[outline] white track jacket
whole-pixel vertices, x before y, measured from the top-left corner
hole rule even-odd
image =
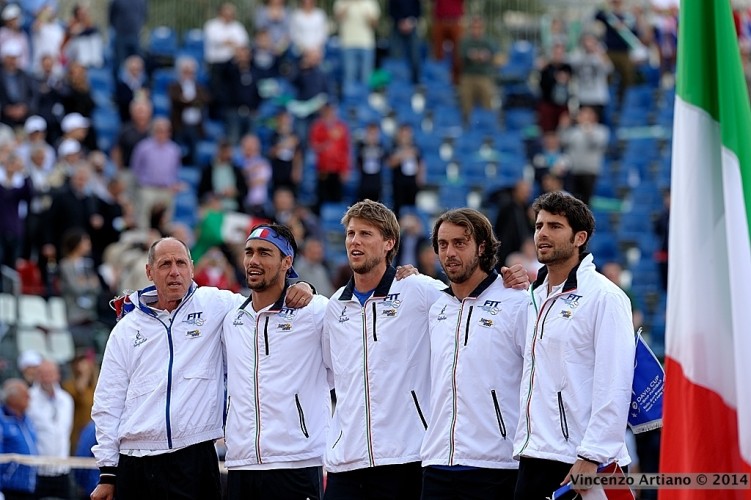
[[[340,472],[382,465],[399,464],[419,461],[421,442],[430,417],[428,408],[430,384],[429,366],[430,352],[427,318],[430,307],[440,296],[445,284],[427,277],[418,275],[395,281],[395,268],[389,267],[378,286],[363,307],[353,293],[355,283],[351,281],[333,295],[328,305],[323,334],[329,338],[337,399],[333,421],[330,429],[324,463],[328,471]]]
[[[107,344],[93,404],[92,417],[96,425],[98,443],[92,450],[100,467],[117,466],[120,454],[133,450],[172,450],[223,437],[224,373],[220,332],[224,316],[245,300],[242,296],[211,287],[197,287],[194,283],[182,302],[165,323],[158,318],[153,310],[141,302],[143,297],[155,296],[156,292],[153,286],[131,295],[130,300],[137,307],[121,319],[112,331]]]
[[[631,462],[624,442],[634,369],[635,344],[630,301],[624,292],[596,270],[591,254],[585,254],[577,267],[572,270],[561,291],[547,296],[547,269],[542,268],[532,289],[533,305],[529,308],[527,341],[521,391],[521,416],[515,442],[515,455],[573,463],[580,457],[603,464],[617,462],[623,466]]]
[[[323,464],[326,434],[331,414],[330,381],[328,347],[323,346],[323,321],[328,299],[316,294],[309,305],[300,309],[291,309],[284,306],[285,293],[274,304],[255,313],[249,299],[224,319],[223,339],[227,362],[227,386],[228,394],[225,436],[227,451],[225,464],[229,468],[296,468],[295,462],[305,461],[305,467]]]
[[[421,451],[423,465],[464,466],[500,469],[517,469],[519,464],[513,457],[513,443],[519,416],[519,388],[521,379],[529,298],[526,292],[504,287],[502,278],[493,271],[465,300],[459,301],[448,287],[430,311],[431,373],[431,416]]]

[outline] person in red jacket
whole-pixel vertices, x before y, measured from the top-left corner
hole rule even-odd
[[[459,62],[459,44],[462,34],[462,18],[464,14],[464,0],[434,0],[432,36],[432,47],[433,57],[438,60],[444,59],[444,45],[447,41],[451,43],[452,47],[452,75],[454,83],[458,83],[458,79],[460,71]]]
[[[316,155],[317,177],[317,209],[325,202],[342,202],[342,184],[348,174],[350,166],[350,150],[351,146],[350,133],[347,124],[338,118],[335,106],[329,103],[320,110],[320,116],[313,124],[310,131],[309,143]]]

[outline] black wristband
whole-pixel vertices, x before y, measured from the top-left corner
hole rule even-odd
[[[114,485],[116,482],[117,466],[105,466],[100,468],[99,484],[109,484]]]
[[[601,464],[595,460],[589,459],[580,455],[577,455],[577,459],[578,458],[592,464],[599,466]]]

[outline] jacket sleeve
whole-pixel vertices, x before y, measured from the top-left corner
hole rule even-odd
[[[635,347],[631,309],[627,298],[624,293],[605,292],[600,299],[594,320],[594,339],[595,359],[591,414],[582,442],[577,448],[577,456],[603,464],[609,464],[621,453],[624,443],[633,379]]]
[[[100,374],[94,396],[94,401],[92,409],[92,418],[96,427],[97,444],[92,447],[92,451],[100,468],[107,467],[117,467],[119,460],[119,441],[118,432],[126,398],[130,378],[125,357],[122,335],[131,318],[127,317],[116,325],[111,334],[105,350]]]

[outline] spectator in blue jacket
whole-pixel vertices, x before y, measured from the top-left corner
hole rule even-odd
[[[2,397],[3,405],[0,414],[0,454],[37,455],[36,434],[32,425],[26,414],[29,403],[29,396],[28,387],[22,379],[7,379],[2,386]],[[6,500],[30,500],[35,498],[34,493],[36,485],[36,470],[32,467],[12,462],[0,464],[0,489]]]
[[[90,493],[96,488],[99,480],[99,471],[96,469],[74,469],[74,478],[77,486],[81,493],[81,498],[89,498]],[[93,421],[90,421],[81,431],[76,447],[74,456],[79,457],[94,457],[91,448],[97,443],[96,436],[96,429]]]

